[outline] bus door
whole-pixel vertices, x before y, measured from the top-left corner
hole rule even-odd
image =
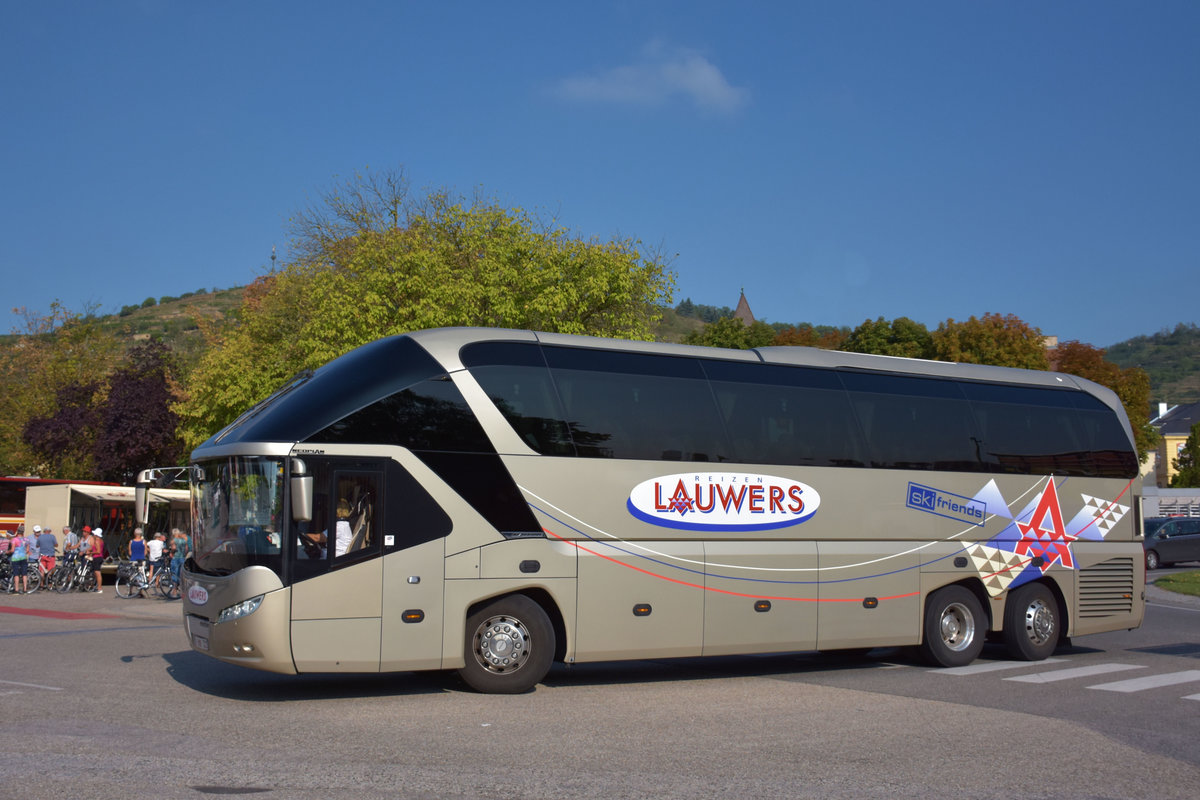
[[[383,573],[382,563],[385,461],[307,457],[305,461],[313,478],[313,520],[294,524],[288,564],[292,589],[291,638],[293,658],[298,672],[331,671],[377,672],[380,667]]]

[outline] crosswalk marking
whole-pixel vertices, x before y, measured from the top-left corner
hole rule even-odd
[[[1110,664],[1101,664],[1079,667],[1005,678],[1008,681],[1034,683],[1048,683],[1134,669],[1144,669],[1144,665],[1118,664],[1112,663]]]
[[[1200,670],[1187,670],[1182,672],[1170,673],[1090,686],[1086,688],[1127,693],[1191,682],[1200,682]]]
[[[994,662],[982,662],[960,667],[931,670],[934,674],[956,676],[979,674],[1034,666],[1034,662],[1016,661],[998,661]],[[1037,666],[1064,661],[1060,658],[1048,658],[1036,663]]]

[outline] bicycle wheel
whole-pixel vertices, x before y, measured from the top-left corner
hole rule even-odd
[[[140,592],[134,585],[137,575],[126,577],[118,577],[113,588],[118,597],[127,599]]]
[[[63,564],[57,564],[46,577],[47,587],[57,592],[61,593],[66,591],[65,585],[69,582],[71,571]]]
[[[181,598],[181,591],[180,582],[168,573],[164,576],[160,582],[160,589],[165,599],[172,600]]]
[[[25,593],[30,594],[39,590],[42,585],[42,575],[40,569],[31,564],[27,576],[27,588]]]

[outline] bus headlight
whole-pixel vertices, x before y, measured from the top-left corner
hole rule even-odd
[[[219,614],[216,622],[221,623],[238,619],[246,616],[254,612],[260,605],[265,595],[260,595],[232,605],[222,610]]]

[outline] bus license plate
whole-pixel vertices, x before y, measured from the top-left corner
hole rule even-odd
[[[198,650],[209,651],[209,636],[210,624],[205,620],[200,620],[193,617],[188,619],[189,627],[189,632],[191,636],[193,647]]]

